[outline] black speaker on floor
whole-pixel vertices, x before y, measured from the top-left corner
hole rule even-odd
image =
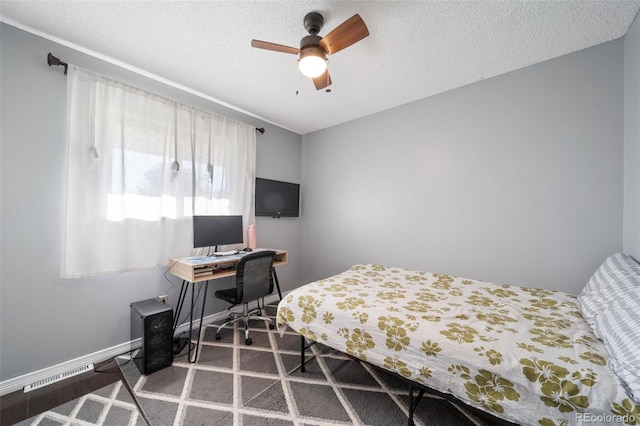
[[[141,349],[133,359],[142,374],[147,375],[172,365],[173,357],[173,309],[158,298],[154,298],[131,303],[131,340],[141,339]]]

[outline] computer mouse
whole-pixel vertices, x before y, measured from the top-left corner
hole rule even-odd
[[[242,250],[245,252],[250,252],[254,251],[249,247],[247,247]]]

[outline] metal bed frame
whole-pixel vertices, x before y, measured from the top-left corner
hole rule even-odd
[[[390,370],[383,370],[398,378],[408,385],[408,395],[409,399],[408,416],[408,426],[414,426],[413,416],[422,398],[426,392],[433,394],[447,401],[462,405],[467,409],[475,414],[488,420],[495,424],[506,426],[517,426],[517,424],[508,421],[494,416],[475,407],[470,406],[450,394],[444,393],[408,379]],[[317,343],[309,339],[310,343],[307,344],[307,338],[300,334],[300,351],[301,361],[300,370],[303,374],[306,370],[305,365],[306,362],[305,355],[306,350]],[[367,361],[358,360],[365,363]],[[417,390],[417,395],[413,393]]]

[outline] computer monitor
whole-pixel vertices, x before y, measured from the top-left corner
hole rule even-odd
[[[243,230],[243,223],[241,214],[231,216],[193,216],[193,236],[194,248],[207,247],[213,247],[216,252],[218,246],[233,244],[242,244],[244,235]]]

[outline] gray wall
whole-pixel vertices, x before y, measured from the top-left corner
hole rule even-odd
[[[301,281],[300,271],[301,259],[301,226],[302,222],[300,218],[284,218],[256,217],[256,228],[257,246],[262,247],[274,247],[288,249],[288,261],[290,265],[278,267],[278,277],[282,292],[298,287]],[[301,183],[301,163],[300,159],[302,154],[301,137],[279,128],[271,127],[269,131],[269,143],[258,143],[257,150],[258,162],[256,166],[256,175],[259,177],[297,183]],[[300,195],[301,199],[304,199],[306,188],[301,184]],[[301,211],[301,216],[305,213]]]
[[[543,287],[577,293],[606,256],[622,249],[623,165],[623,40],[617,40],[344,124],[303,136],[303,183],[305,187],[303,230],[303,281],[309,281],[341,271],[355,263],[367,262],[413,268],[518,285]]]
[[[640,15],[638,15],[624,39],[624,85],[625,89],[624,102],[624,231],[623,245],[624,251],[640,259]]]
[[[124,343],[129,341],[129,306],[131,302],[168,293],[174,305],[180,288],[178,280],[167,281],[163,275],[167,268],[81,279],[63,280],[59,278],[62,255],[64,212],[66,81],[61,68],[47,67],[46,56],[49,51],[64,60],[168,97],[266,129],[265,135],[258,134],[257,175],[301,182],[301,140],[300,136],[143,77],[2,23],[0,29],[2,113],[1,144],[1,215],[0,382],[12,378]],[[261,220],[257,223],[258,244],[290,250],[289,264],[279,267],[279,277],[283,289],[294,288],[300,281],[300,225],[297,219],[287,221]],[[209,293],[207,314],[227,309]],[[230,280],[226,280],[216,285],[231,286]]]

